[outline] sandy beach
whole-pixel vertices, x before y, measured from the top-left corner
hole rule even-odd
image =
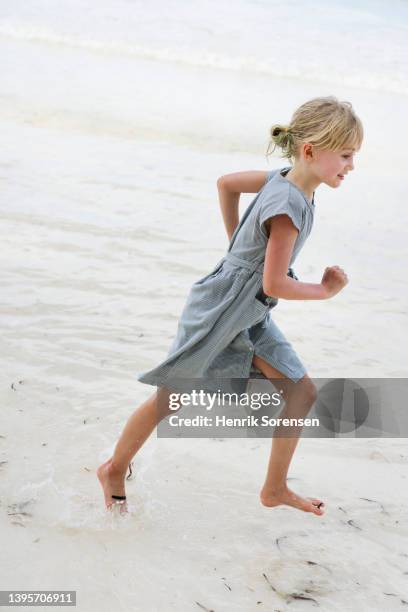
[[[125,517],[106,513],[95,470],[109,456],[130,413],[155,390],[136,381],[137,373],[154,367],[166,357],[190,285],[214,266],[228,247],[217,199],[216,178],[230,172],[286,166],[286,160],[265,158],[269,126],[276,121],[287,121],[299,103],[313,96],[332,94],[351,101],[364,124],[366,137],[352,172],[337,191],[323,185],[317,190],[314,229],[294,268],[304,282],[319,282],[326,265],[342,265],[349,277],[348,287],[331,301],[280,301],[273,315],[313,377],[407,378],[406,180],[406,51],[401,40],[406,8],[395,1],[389,14],[379,4],[333,5],[333,24],[326,15],[319,24],[299,2],[289,6],[240,1],[227,25],[228,5],[203,5],[201,15],[182,3],[174,7],[168,30],[161,4],[143,8],[139,3],[103,1],[99,11],[88,6],[79,25],[80,4],[63,2],[58,16],[49,3],[31,0],[25,5],[6,2],[0,11],[1,237],[1,296],[0,537],[0,590],[76,590],[78,611],[236,612],[310,610],[365,612],[403,610],[408,604],[407,438],[302,439],[291,466],[289,485],[300,494],[324,498],[327,513],[321,518],[287,508],[267,509],[258,502],[271,445],[268,439],[165,439],[152,436],[135,458],[133,476],[127,483],[130,513]],[[274,20],[280,39],[268,40],[267,19]],[[311,42],[300,26],[302,21],[322,37]],[[360,31],[360,56],[346,47]],[[241,198],[240,214],[253,199],[248,193]],[[291,37],[285,29],[286,18],[297,24]],[[276,53],[286,58],[286,72]],[[372,29],[381,32],[381,45]]]

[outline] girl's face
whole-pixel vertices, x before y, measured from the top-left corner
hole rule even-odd
[[[313,164],[313,170],[319,180],[331,187],[338,187],[350,171],[354,169],[354,156],[356,149],[354,148],[346,148],[341,150],[336,151],[317,149],[315,151],[315,160]]]

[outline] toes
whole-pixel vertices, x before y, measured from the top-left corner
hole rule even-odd
[[[114,512],[119,511],[120,515],[128,512],[126,501],[114,501],[107,506],[107,510],[110,512]]]
[[[315,514],[320,515],[324,514],[325,507],[324,503],[320,500],[315,498],[308,498],[309,501],[310,499],[310,507],[309,511],[313,512]]]
[[[319,506],[322,508],[326,507],[325,506],[324,502],[321,500],[316,498],[312,498],[308,497],[307,499],[309,499],[312,503],[315,506]]]
[[[318,507],[313,506],[312,512],[317,515],[320,516],[321,516],[325,513],[324,512],[322,509],[316,508]]]

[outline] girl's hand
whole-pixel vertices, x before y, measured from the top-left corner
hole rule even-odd
[[[331,298],[342,290],[348,282],[348,278],[343,269],[338,266],[334,266],[330,267],[327,267],[323,275],[321,283],[325,290],[326,298]]]

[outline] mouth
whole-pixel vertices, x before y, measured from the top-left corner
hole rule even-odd
[[[344,180],[344,177],[345,175],[338,174],[337,176],[342,180]]]

